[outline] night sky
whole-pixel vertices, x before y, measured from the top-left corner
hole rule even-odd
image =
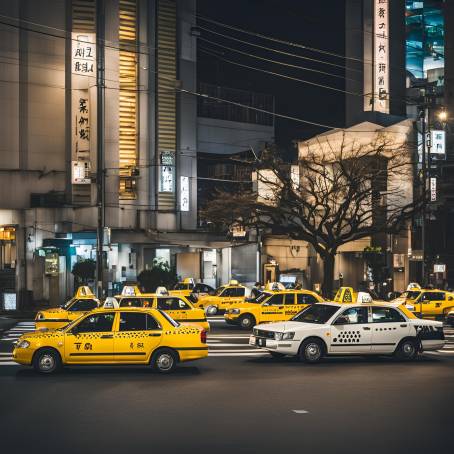
[[[216,53],[222,57],[239,63],[333,87],[344,89],[343,68],[298,58],[251,46],[201,29],[201,38],[251,54],[265,58],[326,72],[340,76],[340,78],[264,61],[221,48],[211,43],[199,39],[199,53],[198,80],[224,86],[273,94],[275,98],[275,112],[334,126],[344,126],[344,94],[338,92],[236,66],[206,53]],[[202,16],[243,29],[342,55],[344,54],[344,0],[338,0],[232,0],[226,1],[198,0],[198,13]],[[198,19],[198,24],[213,31],[255,44],[342,66],[345,59],[265,40]],[[276,118],[276,141],[281,147],[290,148],[291,140],[310,137],[326,130],[316,127]]]

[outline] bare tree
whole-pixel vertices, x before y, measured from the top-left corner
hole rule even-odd
[[[334,276],[334,260],[340,245],[381,233],[398,233],[404,229],[420,207],[422,199],[413,197],[413,172],[412,153],[406,140],[389,139],[389,135],[377,134],[362,140],[350,139],[347,134],[341,133],[335,140],[317,141],[303,144],[299,150],[299,175],[292,174],[288,165],[278,158],[273,147],[263,154],[261,160],[255,163],[257,177],[255,190],[233,194],[218,192],[202,212],[204,218],[222,229],[239,223],[246,228],[260,228],[269,233],[284,234],[293,239],[304,240],[310,243],[323,260],[323,276],[322,293],[328,297],[332,296]]]

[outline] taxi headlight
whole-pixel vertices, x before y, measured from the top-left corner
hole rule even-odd
[[[291,340],[294,338],[295,332],[288,332],[284,333],[276,332],[275,335],[275,340],[281,341],[282,340]]]
[[[36,320],[40,320],[44,319],[44,314],[43,314],[40,312],[39,312],[36,317]]]
[[[22,340],[20,341],[16,344],[17,349],[18,348],[28,348],[30,346],[30,342],[29,342],[26,340]]]

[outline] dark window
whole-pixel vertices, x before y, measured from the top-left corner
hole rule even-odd
[[[279,306],[284,304],[284,294],[276,294],[272,296],[271,297],[271,298],[267,300],[267,303],[270,305],[275,305]]]
[[[334,306],[327,304],[315,304],[305,308],[298,314],[291,319],[294,321],[308,323],[324,324],[339,310],[339,306]]]
[[[243,297],[245,294],[245,288],[243,287],[238,287],[235,289],[235,293],[234,296],[239,297]]]
[[[318,302],[316,297],[310,294],[297,294],[297,304],[314,304]]]
[[[232,297],[236,296],[236,289],[232,287],[228,288],[227,288],[223,291],[221,296],[224,297]]]
[[[179,283],[175,285],[174,289],[177,290],[189,290],[193,289],[193,284]]]
[[[193,290],[193,292],[198,293],[208,293],[213,290],[212,288],[205,284],[196,284]]]
[[[144,300],[137,298],[122,298],[119,304],[120,307],[143,307],[144,305]]]
[[[434,301],[438,301],[445,300],[445,293],[443,292],[426,292],[422,294],[421,301],[426,302]]]
[[[120,324],[119,331],[137,331],[154,330],[160,328],[158,324],[154,318],[148,314],[139,313],[131,312],[122,312],[120,316]]]
[[[166,310],[181,310],[190,309],[190,306],[180,298],[158,298],[157,307],[157,308],[165,311]]]
[[[343,312],[340,316],[346,318],[345,323],[340,324],[361,324],[368,323],[368,307],[354,307],[348,309]]]
[[[288,305],[294,305],[295,303],[295,295],[293,294],[286,294],[285,297],[285,304]]]
[[[98,305],[96,301],[91,299],[79,299],[81,300],[76,300],[74,304],[69,308],[69,311],[90,311],[96,308],[97,308]]]
[[[108,332],[112,331],[113,322],[115,317],[115,313],[98,313],[90,315],[82,320],[77,326],[77,330],[79,333],[94,332]]]
[[[393,308],[385,307],[372,307],[372,319],[373,323],[381,323],[400,322],[404,322],[406,321],[402,314],[397,310]]]

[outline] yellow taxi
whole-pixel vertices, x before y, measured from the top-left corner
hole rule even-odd
[[[209,332],[210,327],[203,309],[195,308],[191,302],[184,296],[177,296],[165,294],[139,294],[141,295],[129,296],[120,295],[115,298],[120,308],[127,307],[134,307],[138,308],[147,307],[165,311],[171,317],[178,322],[184,324],[194,324],[199,326]]]
[[[309,305],[323,301],[323,298],[316,293],[308,290],[283,290],[270,293],[264,293],[253,302],[249,302],[237,305],[235,307],[227,309],[224,315],[225,323],[237,325],[244,329],[250,329],[255,325],[260,323],[286,321],[289,320],[303,309]]]
[[[360,302],[369,303],[373,301],[369,293],[365,292],[355,292],[352,287],[340,287],[335,295],[334,302],[341,303],[362,303]]]
[[[208,315],[215,315],[218,311],[225,310],[231,306],[232,304],[244,302],[248,294],[247,288],[235,280],[231,280],[228,284],[222,286],[215,290],[214,294],[200,297],[195,303],[195,307],[204,309]]]
[[[100,301],[97,299],[88,286],[81,286],[78,289],[74,297],[58,308],[55,308],[39,311],[35,318],[36,329],[55,329],[63,327],[74,320],[100,306]]]
[[[193,278],[184,278],[182,282],[178,282],[174,287],[174,289],[169,292],[170,294],[175,295],[189,296],[192,292],[193,289],[195,285],[195,282]]]
[[[406,291],[394,301],[402,303],[411,311],[417,315],[426,318],[433,318],[442,319],[446,318],[450,311],[454,310],[454,293],[436,289],[415,289]]]
[[[63,365],[92,365],[127,364],[150,365],[155,370],[161,373],[168,373],[174,370],[178,363],[208,357],[205,329],[195,326],[184,326],[175,321],[164,312],[156,309],[119,308],[109,310],[97,309],[61,329],[48,331],[37,331],[20,337],[13,352],[13,360],[20,364],[33,366],[38,372],[48,374],[58,371]]]

